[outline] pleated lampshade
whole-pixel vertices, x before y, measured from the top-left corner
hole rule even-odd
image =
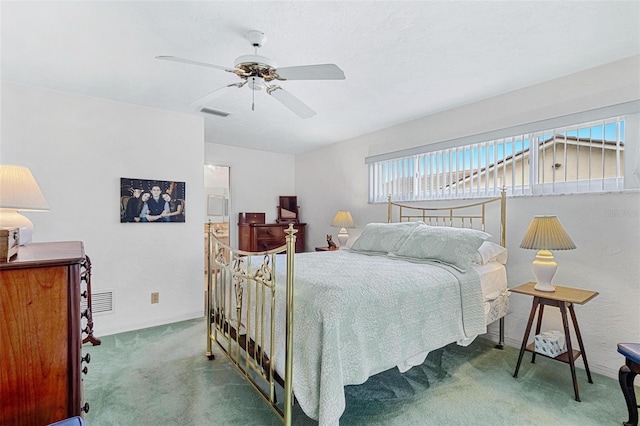
[[[556,215],[551,216],[534,216],[519,246],[525,249],[548,250],[566,250],[575,249],[576,247],[570,237],[566,232],[560,222]]]

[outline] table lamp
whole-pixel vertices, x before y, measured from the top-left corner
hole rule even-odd
[[[344,247],[349,239],[349,235],[346,228],[355,228],[355,224],[349,211],[340,210],[336,214],[333,219],[331,226],[341,228],[337,236],[338,240],[340,244],[340,247]]]
[[[30,170],[25,167],[6,165],[0,165],[0,227],[19,228],[20,232],[20,245],[24,245],[30,242],[32,238],[33,228],[33,224],[30,219],[17,212],[20,211],[49,211],[49,206]]]
[[[554,276],[557,270],[557,266],[551,250],[568,250],[577,248],[562,226],[557,216],[535,216],[532,220],[520,245],[521,248],[538,250],[536,257],[532,264],[532,270],[537,279],[534,289],[540,291],[551,292],[555,291],[555,286],[552,282]]]

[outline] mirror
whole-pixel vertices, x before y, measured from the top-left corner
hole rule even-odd
[[[278,216],[277,223],[299,223],[299,207],[297,204],[297,196],[279,196]]]

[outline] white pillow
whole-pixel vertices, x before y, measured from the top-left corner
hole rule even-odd
[[[411,232],[420,225],[423,225],[423,222],[401,222],[399,223],[370,223],[365,226],[362,233],[351,246],[351,250],[363,252],[373,252],[386,254],[398,249],[404,242]]]
[[[507,261],[508,253],[506,248],[500,245],[490,241],[484,241],[478,250],[477,256],[473,263],[481,265],[496,261],[506,265]]]
[[[421,260],[439,262],[453,267],[461,272],[465,272],[476,258],[480,246],[491,235],[481,231],[472,229],[422,225],[414,229],[399,249],[391,254],[394,256],[406,258],[410,260]]]

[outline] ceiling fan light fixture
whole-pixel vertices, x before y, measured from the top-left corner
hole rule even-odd
[[[251,90],[256,91],[262,90],[265,85],[263,79],[259,77],[249,77],[248,80],[248,85]]]

